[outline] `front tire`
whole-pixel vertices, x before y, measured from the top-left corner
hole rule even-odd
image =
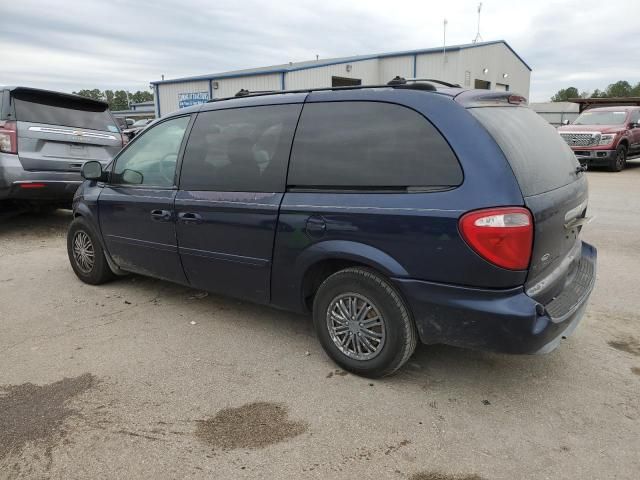
[[[320,286],[315,296],[313,306],[313,315],[315,330],[326,353],[343,369],[365,377],[376,378],[390,375],[399,369],[413,355],[417,342],[417,331],[409,310],[400,295],[387,279],[370,269],[356,267],[342,270],[328,277]]]
[[[617,147],[615,155],[610,161],[609,170],[615,172],[619,172],[626,167],[627,149],[623,144]]]
[[[81,217],[77,217],[72,222],[69,228],[67,236],[67,247],[69,259],[72,267],[75,273],[79,279],[88,284],[97,285],[110,281],[115,277],[108,264],[105,257],[104,252],[99,240],[86,220]]]

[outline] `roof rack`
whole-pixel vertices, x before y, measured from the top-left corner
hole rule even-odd
[[[386,84],[360,85],[300,89],[290,90],[273,90],[251,91],[243,88],[236,93],[233,97],[215,98],[208,101],[207,103],[217,102],[234,98],[248,97],[269,95],[282,94],[307,93],[318,91],[333,91],[356,90],[368,88],[387,88],[391,87],[416,90],[435,91],[438,89],[432,84],[436,83],[451,88],[461,88],[460,85],[448,83],[443,81],[432,79],[423,79],[411,78],[407,79],[397,76]]]
[[[283,91],[274,90],[254,91],[250,91],[246,89],[242,89],[236,93],[234,97],[241,97],[258,94],[267,94],[282,93]]]
[[[440,80],[435,79],[421,78],[405,78],[397,76],[389,82],[388,81],[388,85],[392,86],[403,85],[407,85],[407,82],[423,82],[431,84],[435,83],[441,85],[451,88],[461,88],[461,85],[458,84],[454,84]]]

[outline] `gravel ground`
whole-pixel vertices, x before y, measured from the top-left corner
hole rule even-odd
[[[338,371],[320,349],[307,318],[211,295],[156,280],[131,276],[97,288],[80,283],[71,271],[65,251],[65,234],[70,212],[59,211],[52,215],[23,215],[0,223],[0,478],[157,478],[366,478],[462,480],[533,479],[637,479],[640,468],[640,254],[640,161],[622,173],[590,172],[591,212],[598,217],[584,232],[584,238],[599,247],[598,281],[586,317],[576,333],[554,352],[544,356],[507,356],[440,346],[420,346],[408,365],[394,377],[374,382]]]

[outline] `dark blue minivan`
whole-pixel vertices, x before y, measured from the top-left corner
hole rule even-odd
[[[74,218],[68,233],[68,254],[75,273],[84,282],[97,285],[129,271],[296,312],[312,312],[317,335],[328,355],[345,370],[372,378],[392,374],[408,360],[418,343],[440,343],[512,353],[544,353],[552,350],[578,325],[595,282],[596,249],[580,239],[581,228],[587,221],[587,179],[575,156],[553,127],[524,105],[526,99],[510,93],[434,87],[435,83],[397,81],[393,85],[248,94],[181,110],[156,121],[120,152],[105,172],[97,161],[85,163],[84,182],[74,199]]]

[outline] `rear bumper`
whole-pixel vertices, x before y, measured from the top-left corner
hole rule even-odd
[[[42,201],[71,201],[78,187],[83,181],[79,172],[33,171],[24,170],[17,155],[0,153],[0,200],[8,199]]]
[[[491,290],[470,288],[397,278],[393,280],[404,295],[410,305],[422,343],[437,343],[517,354],[546,353],[556,348],[562,338],[567,336],[575,329],[582,317],[595,283],[596,249],[583,242],[581,255],[582,274],[573,278],[558,297],[546,306],[526,295],[522,287],[506,290]]]
[[[610,164],[611,159],[615,158],[616,150],[574,150],[574,153],[581,164],[586,164],[589,166],[606,166]]]

